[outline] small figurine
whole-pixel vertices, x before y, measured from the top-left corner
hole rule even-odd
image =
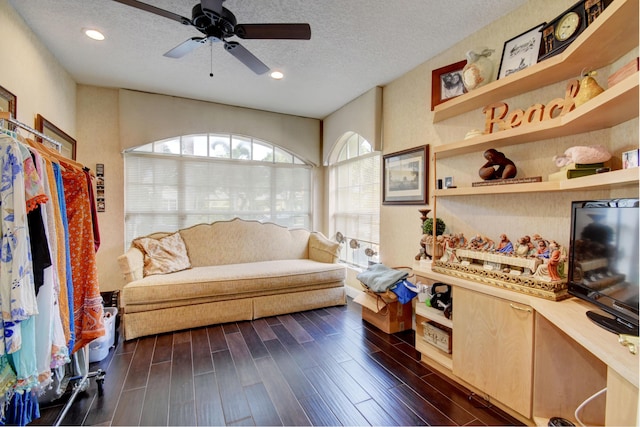
[[[458,246],[459,241],[456,235],[445,237],[444,242],[444,253],[440,260],[444,262],[460,262],[456,255],[455,250]]]
[[[484,180],[504,179],[513,178],[517,175],[517,169],[513,161],[507,158],[503,153],[493,149],[488,149],[483,154],[487,162],[479,169],[479,176]]]
[[[497,246],[496,249],[497,252],[508,254],[514,252],[514,248],[512,243],[508,238],[506,234],[501,234],[500,237],[500,241]]]
[[[516,255],[526,257],[530,255],[533,249],[533,246],[528,235],[526,235],[518,239],[518,244],[516,245],[515,252]]]
[[[550,254],[549,258],[544,260],[543,264],[539,265],[533,276],[541,280],[548,281],[557,281],[562,279],[564,268],[564,262],[566,259],[566,255],[560,246],[555,240],[549,243],[549,250]]]
[[[486,236],[482,237],[483,243],[480,249],[484,251],[490,251],[494,250],[495,246],[495,242],[491,239]]]
[[[468,243],[466,248],[474,250],[479,250],[480,248],[484,243],[482,239],[481,235],[478,234],[471,238]]]
[[[536,251],[536,255],[538,258],[547,259],[550,257],[550,251],[545,240],[541,239],[537,241],[538,248]]]

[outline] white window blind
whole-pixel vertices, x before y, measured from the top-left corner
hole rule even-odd
[[[336,233],[340,232],[345,238],[342,247],[341,258],[344,262],[363,267],[367,267],[370,261],[377,262],[379,253],[381,186],[380,182],[381,178],[380,168],[381,162],[379,153],[372,153],[369,143],[357,134],[350,134],[337,149],[341,150],[337,157],[338,161],[330,166],[330,193],[332,217],[332,231]]]
[[[294,163],[294,156],[260,141],[258,150],[251,150],[251,139],[243,138],[235,156],[226,151],[235,158],[222,158],[219,141],[208,153],[200,135],[182,137],[182,146],[172,140],[155,143],[156,150],[149,150],[147,146],[125,153],[125,243],[127,247],[134,238],[160,231],[170,232],[199,223],[205,223],[237,217],[277,223],[284,226],[310,228],[311,222],[312,180],[311,167],[300,161]],[[251,152],[260,152],[265,155],[258,162],[245,155]],[[274,151],[285,161],[276,163],[273,155]]]

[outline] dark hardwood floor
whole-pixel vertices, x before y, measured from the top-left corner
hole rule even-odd
[[[471,393],[437,373],[421,362],[419,353],[414,349],[414,331],[388,335],[362,320],[359,306],[350,300],[348,305],[244,322],[231,323],[119,342],[103,361],[91,364],[92,371],[100,368],[106,371],[102,397],[94,379],[86,391],[80,392],[62,421],[62,425],[190,425],[354,425],[522,425],[499,410],[469,397]],[[64,398],[41,408],[41,417],[30,425],[52,425],[64,406]]]

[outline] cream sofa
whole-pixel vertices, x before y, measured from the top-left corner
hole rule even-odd
[[[137,337],[220,323],[253,319],[331,306],[346,304],[345,278],[347,269],[338,261],[339,244],[330,241],[320,233],[299,229],[289,229],[275,224],[237,219],[198,225],[178,231],[186,249],[190,268],[164,274],[145,275],[145,253],[135,244],[117,260],[127,282],[121,292],[121,308],[125,339],[129,340]],[[146,237],[156,239],[176,235],[172,233],[156,233]]]

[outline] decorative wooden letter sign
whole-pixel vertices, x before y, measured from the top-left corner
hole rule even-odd
[[[557,98],[544,105],[538,103],[531,106],[525,111],[521,109],[516,109],[507,116],[509,108],[507,104],[503,102],[494,103],[484,107],[483,112],[485,115],[485,134],[491,134],[494,130],[494,125],[497,125],[499,131],[505,130],[525,125],[539,122],[562,116],[576,108],[574,100],[579,90],[579,80],[572,80],[567,85],[564,98]]]

